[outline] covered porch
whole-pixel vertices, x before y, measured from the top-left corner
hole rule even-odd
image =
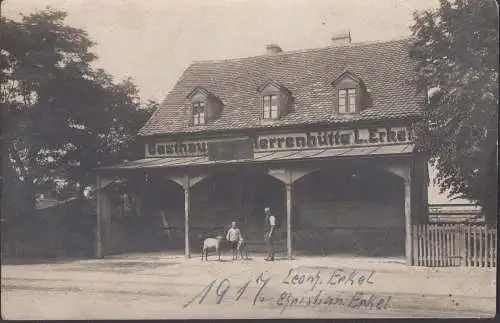
[[[116,217],[108,188],[116,180],[125,178],[131,181],[140,203],[140,213],[147,216],[164,209],[164,218],[173,231],[173,236],[169,236],[171,246],[183,249],[185,257],[189,258],[200,249],[199,243],[208,236],[224,235],[231,221],[237,221],[245,240],[262,240],[264,223],[263,210],[265,206],[270,206],[278,221],[277,250],[283,250],[285,258],[291,259],[298,253],[322,255],[352,253],[361,256],[404,256],[410,265],[412,260],[412,224],[423,222],[425,191],[419,168],[415,164],[412,144],[372,147],[359,147],[340,149],[318,149],[303,151],[287,151],[267,153],[256,153],[253,159],[221,161],[211,161],[204,157],[182,157],[148,158],[100,169],[97,183],[98,191],[98,212],[96,248],[96,258],[119,252],[122,242],[135,236],[134,227],[126,233],[116,231]],[[153,237],[147,235],[140,239],[147,241]],[[151,218],[160,223],[160,215]]]

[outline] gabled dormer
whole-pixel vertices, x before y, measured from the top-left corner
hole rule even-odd
[[[367,93],[366,88],[362,80],[352,73],[346,70],[338,78],[332,82],[333,87],[336,92],[335,96],[336,100],[334,105],[336,114],[355,114],[361,112],[363,108],[363,103]]]
[[[191,113],[191,125],[202,125],[207,123],[218,118],[222,112],[223,104],[221,100],[216,96],[206,89],[202,87],[195,87],[186,98],[189,100],[189,106]]]
[[[292,98],[291,93],[289,90],[277,82],[273,80],[269,80],[261,85],[257,90],[260,96],[260,101],[261,120],[276,120],[288,113]]]

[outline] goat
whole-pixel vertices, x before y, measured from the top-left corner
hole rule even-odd
[[[202,262],[205,255],[205,260],[209,261],[208,260],[208,250],[211,249],[215,249],[218,255],[219,262],[220,260],[220,243],[223,238],[222,236],[218,236],[214,238],[206,238],[203,243],[202,252]]]

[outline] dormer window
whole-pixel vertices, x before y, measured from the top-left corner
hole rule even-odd
[[[356,106],[357,103],[356,88],[349,88],[345,89],[342,89],[338,90],[338,112],[341,113],[353,113],[357,111]]]
[[[213,94],[207,90],[200,87],[195,87],[187,97],[190,101],[189,106],[191,109],[192,121],[192,125],[202,125],[214,120],[219,117],[222,112],[223,104],[221,100]]]
[[[361,107],[366,90],[363,81],[358,77],[347,71],[345,71],[333,82],[333,86],[337,89],[337,101],[335,105],[336,109],[336,113],[341,114],[348,114],[359,113],[362,107]]]
[[[275,81],[269,80],[257,89],[260,94],[261,110],[261,120],[274,120],[278,119],[287,113],[291,102],[291,93],[284,87]]]
[[[198,125],[205,124],[205,119],[206,121],[205,114],[205,103],[203,102],[195,102],[192,104],[193,108],[193,123],[194,125]]]
[[[276,95],[264,95],[263,98],[263,119],[276,119],[279,117],[278,108],[278,96]]]

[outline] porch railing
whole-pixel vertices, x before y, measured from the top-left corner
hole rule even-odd
[[[440,267],[449,266],[493,267],[497,266],[497,232],[496,228],[489,228],[485,225],[467,224],[425,224],[413,226],[414,264],[420,266]]]

